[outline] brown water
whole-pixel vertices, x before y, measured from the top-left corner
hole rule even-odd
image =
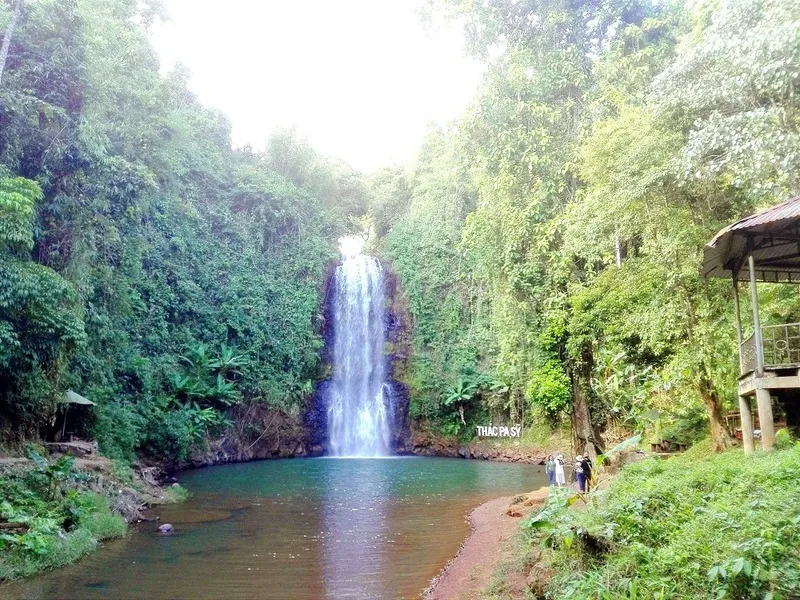
[[[456,551],[469,532],[466,516],[469,509],[493,497],[533,490],[547,483],[541,467],[454,459],[426,458],[395,458],[391,459],[289,459],[216,467],[186,473],[181,479],[192,495],[188,502],[152,511],[164,521],[175,525],[176,533],[166,536],[158,535],[156,522],[135,526],[125,539],[110,542],[78,564],[0,589],[0,596],[27,598],[232,598],[297,599],[347,598],[370,599],[416,598]]]

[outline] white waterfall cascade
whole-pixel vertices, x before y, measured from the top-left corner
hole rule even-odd
[[[358,253],[346,255],[336,271],[333,303],[333,375],[328,401],[328,426],[330,455],[341,457],[372,457],[389,456],[391,447],[391,429],[389,421],[389,395],[387,383],[384,352],[385,330],[384,322],[385,294],[383,272],[378,259]]]

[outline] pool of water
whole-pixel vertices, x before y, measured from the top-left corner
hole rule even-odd
[[[155,522],[134,526],[126,537],[109,543],[77,564],[0,589],[0,596],[27,598],[248,598],[293,599],[340,598],[381,599],[418,597],[430,581],[455,553],[470,530],[466,518],[469,509],[493,497],[531,491],[547,483],[542,468],[527,465],[440,458],[322,459],[276,460],[215,467],[184,473],[180,481],[192,493],[187,503],[159,508],[151,512],[176,527],[173,535],[161,536]]]

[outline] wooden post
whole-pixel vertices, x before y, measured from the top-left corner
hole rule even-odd
[[[754,449],[753,422],[749,398],[742,396],[738,396],[740,412],[742,436],[744,451],[745,454],[752,454]],[[741,356],[741,345],[743,339],[737,277],[739,272],[733,272],[733,294],[735,309],[735,322],[737,334],[737,345],[739,352],[740,375],[743,375],[743,370]]]
[[[755,448],[754,443],[753,426],[753,422],[749,398],[742,396],[738,397],[741,419],[741,425],[743,445],[745,454],[752,454]]]
[[[756,348],[757,365],[756,376],[761,377],[764,373],[764,359],[762,335],[759,313],[757,287],[755,275],[754,259],[752,253],[748,256],[748,261],[750,280],[751,296],[753,316],[754,336],[754,340]]]
[[[756,387],[756,397],[761,433],[761,444],[763,450],[768,451],[774,447],[775,439],[773,412],[769,390]],[[754,338],[756,346],[757,366],[755,381],[757,386],[764,373],[764,359],[762,335],[759,313],[754,261],[752,253],[748,257],[754,328]]]
[[[740,305],[739,301],[737,277],[738,273],[734,272],[732,281],[733,283],[733,295],[735,310],[735,321],[737,336],[737,347],[739,359],[740,375],[743,375],[743,370],[741,356],[741,346],[743,339],[743,335],[741,323]]]
[[[64,441],[66,424],[67,414],[69,408],[69,404],[65,402],[65,410],[63,416],[64,421],[63,422],[62,427],[61,438],[57,441]]]

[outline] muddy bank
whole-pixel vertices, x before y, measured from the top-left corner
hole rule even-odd
[[[485,503],[471,511],[468,518],[472,531],[457,554],[431,583],[424,596],[427,600],[471,600],[479,598],[489,584],[509,539],[517,533],[522,517],[545,502],[548,494],[548,488],[544,487],[528,494],[498,498]]]

